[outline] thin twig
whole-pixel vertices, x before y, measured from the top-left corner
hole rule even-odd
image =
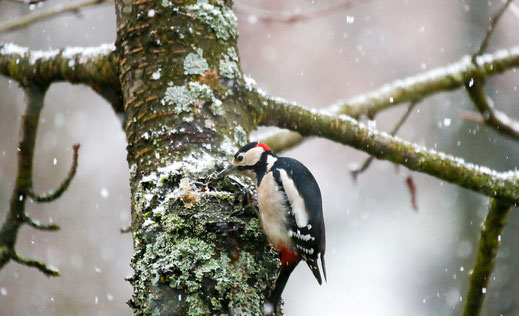
[[[482,75],[472,77],[468,82],[465,83],[467,91],[472,101],[483,117],[485,123],[503,134],[514,138],[519,139],[519,122],[510,118],[507,114],[496,109],[492,100],[484,91],[484,76]],[[477,58],[486,50],[489,41],[495,29],[498,22],[506,9],[511,3],[512,0],[507,0],[503,6],[492,16],[490,25],[477,51],[472,56],[472,63],[476,66]]]
[[[40,11],[25,15],[17,19],[0,24],[0,32],[10,31],[21,28],[26,27],[33,23],[49,19],[54,17],[58,15],[70,12],[75,12],[80,9],[89,6],[100,4],[110,0],[87,0],[85,1],[76,2],[66,6],[58,5],[48,10]]]
[[[59,276],[59,271],[53,268],[49,267],[44,263],[36,260],[26,259],[21,257],[14,252],[11,252],[10,256],[12,260],[13,260],[18,263],[29,267],[34,267],[47,276]]]
[[[11,259],[17,259],[15,245],[20,227],[25,223],[25,207],[27,193],[32,186],[32,174],[34,150],[40,113],[43,107],[43,101],[45,92],[48,87],[40,87],[32,85],[23,87],[26,94],[27,102],[25,113],[22,119],[21,133],[21,137],[18,148],[18,169],[15,184],[11,195],[10,206],[7,216],[0,230],[0,269]]]
[[[481,233],[478,252],[476,262],[470,277],[470,283],[463,316],[476,316],[480,314],[491,273],[495,264],[495,260],[500,244],[502,232],[510,209],[510,205],[495,199],[491,199],[489,207],[489,211],[482,228]]]
[[[330,6],[326,8],[317,10],[310,10],[302,13],[280,12],[265,10],[244,6],[242,2],[238,2],[235,8],[235,12],[243,14],[254,14],[256,18],[265,22],[275,22],[292,23],[330,15],[350,8],[360,1],[345,1]]]
[[[41,86],[33,85],[24,85],[24,89],[27,99],[27,104],[24,116],[22,118],[21,133],[21,137],[18,148],[18,169],[15,183],[11,197],[9,210],[6,218],[0,229],[0,270],[11,260],[27,266],[36,268],[48,276],[58,276],[59,272],[38,261],[23,258],[17,255],[15,247],[19,230],[24,223],[36,229],[45,230],[57,230],[60,226],[53,224],[43,225],[27,216],[25,211],[27,196],[31,195],[33,183],[32,179],[33,169],[34,151],[40,114],[44,104],[44,98],[48,85]],[[73,166],[67,178],[59,189],[66,189],[73,176],[77,167],[77,152],[80,145],[74,145],[74,159]]]
[[[469,79],[480,75],[486,77],[500,73],[519,66],[519,47],[515,47],[508,50],[502,50],[492,54],[486,54],[477,58],[477,67],[472,64],[470,56],[466,56],[460,61],[413,76],[397,80],[372,91],[347,100],[340,100],[325,109],[329,113],[337,115],[342,114],[357,118],[363,115],[373,115],[379,112],[413,100],[423,99],[440,91],[450,91],[463,86]],[[291,148],[301,143],[304,139],[299,134],[284,130],[268,136],[264,143],[277,152]],[[282,106],[294,103],[277,98],[274,102]]]
[[[491,18],[490,24],[477,52],[472,56],[472,61],[475,65],[476,63],[476,58],[484,53],[486,49],[488,46],[489,41],[493,33],[498,22],[505,11],[510,4],[513,0],[507,0],[505,3]]]
[[[497,199],[491,199],[489,207],[489,211],[481,231],[480,242],[477,258],[473,271],[470,276],[470,283],[464,310],[463,316],[478,316],[481,311],[487,289],[489,279],[494,267],[496,258],[500,243],[500,237],[506,221],[506,218],[511,206],[509,204]],[[512,120],[505,114],[496,110],[492,101],[485,93],[483,88],[484,84],[484,76],[480,75],[473,77],[465,84],[468,94],[488,125],[493,127],[500,132],[512,137],[519,138],[519,123]],[[477,59],[485,50],[499,20],[512,0],[508,0],[495,14],[491,19],[490,25],[479,47],[478,51],[473,54],[472,59],[472,64],[477,65]]]
[[[293,104],[280,103],[278,99],[271,98],[255,90],[249,90],[244,98],[251,105],[250,110],[256,112],[256,121],[263,126],[276,126],[282,128],[288,128],[299,133],[303,136],[318,136],[350,146],[374,156],[378,159],[391,161],[406,167],[412,170],[424,173],[474,191],[515,204],[519,204],[519,172],[512,170],[501,172],[485,167],[466,162],[461,158],[428,149],[423,146],[405,141],[369,127],[347,116],[333,116],[308,110]]]
[[[51,202],[55,200],[61,196],[67,189],[71,182],[77,170],[78,162],[78,152],[81,144],[73,144],[73,160],[71,168],[67,176],[58,188],[57,190],[47,195],[38,195],[34,193],[32,188],[27,192],[28,196],[32,199],[37,202]]]
[[[418,102],[419,101],[413,101],[408,107],[407,111],[404,114],[399,121],[395,126],[391,132],[392,137],[393,136],[397,135],[396,134],[407,119],[414,109]],[[364,162],[360,168],[356,169],[350,171],[353,179],[356,182],[358,178],[358,175],[368,169],[374,158],[373,156],[369,156]]]
[[[491,98],[486,95],[483,88],[483,81],[479,78],[473,78],[471,82],[471,86],[467,85],[467,91],[472,101],[481,114],[483,119],[486,124],[492,127],[499,132],[503,134],[519,140],[519,122],[511,118],[506,114],[496,109]]]
[[[55,224],[42,225],[42,224],[37,221],[26,215],[24,218],[24,221],[30,226],[36,229],[41,230],[51,231],[55,231],[60,229],[59,225]]]

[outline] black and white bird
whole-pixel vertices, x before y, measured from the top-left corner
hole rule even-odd
[[[300,162],[291,158],[276,156],[268,146],[257,142],[253,142],[244,146],[235,154],[231,168],[240,171],[252,171],[257,179],[258,202],[261,226],[271,246],[281,254],[281,270],[276,282],[265,307],[267,313],[272,313],[275,309],[290,275],[302,259],[307,263],[319,284],[323,284],[318,264],[319,257],[323,274],[326,281],[326,274],[324,257],[325,251],[325,227],[322,209],[322,201],[320,189],[315,179],[309,170]]]

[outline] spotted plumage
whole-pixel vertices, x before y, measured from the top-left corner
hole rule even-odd
[[[295,159],[277,156],[264,144],[253,142],[242,147],[235,155],[233,161],[234,168],[240,171],[253,171],[257,178],[258,200],[260,217],[262,228],[271,246],[281,253],[281,270],[267,303],[274,309],[280,299],[282,292],[291,273],[301,260],[305,260],[320,285],[322,282],[322,278],[318,263],[320,260],[324,279],[326,275],[324,258],[325,248],[325,230],[320,189],[314,177],[306,167]]]

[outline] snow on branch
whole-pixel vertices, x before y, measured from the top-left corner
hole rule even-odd
[[[495,108],[493,100],[485,94],[483,87],[483,81],[479,78],[474,78],[466,87],[469,95],[474,104],[481,114],[484,122],[489,126],[501,133],[516,139],[519,139],[519,122],[511,118],[505,113],[500,111]]]
[[[272,126],[289,129],[299,133],[304,136],[320,136],[350,146],[374,156],[379,159],[386,160],[402,165],[412,170],[424,173],[468,189],[473,190],[509,203],[519,204],[519,171],[500,172],[481,166],[466,162],[461,158],[456,157],[411,143],[372,128],[346,115],[333,116],[308,110],[294,104],[282,103],[268,97],[254,89],[250,89],[247,93],[247,97],[251,110],[256,112],[256,119],[259,125]]]
[[[406,102],[418,101],[438,92],[456,89],[463,86],[473,78],[495,75],[519,66],[519,47],[514,47],[507,50],[501,50],[492,54],[484,54],[476,58],[476,64],[472,63],[471,56],[465,56],[459,61],[444,67],[437,68],[418,75],[395,81],[378,89],[347,100],[338,101],[327,109],[332,114],[345,114],[355,118],[365,115],[372,116],[381,111]],[[303,141],[302,137],[296,133],[288,131],[282,131],[261,140],[277,151],[285,150],[298,144]],[[292,104],[282,99],[270,100],[282,106]]]
[[[481,231],[478,253],[474,267],[470,276],[470,281],[463,316],[476,316],[480,315],[488,285],[489,280],[494,267],[501,240],[501,234],[506,223],[507,216],[511,207],[510,204],[504,202],[497,199],[491,199],[489,204],[487,216],[483,225]],[[485,93],[483,88],[484,84],[484,77],[480,76],[472,78],[465,85],[470,98],[483,117],[486,124],[494,128],[498,131],[504,134],[515,138],[519,137],[519,123],[511,119],[505,114],[495,109],[493,102]],[[473,55],[471,60],[473,64],[477,65],[477,59],[486,49],[498,22],[509,5],[511,4],[512,0],[506,0],[505,4],[491,17],[490,25],[476,53]]]
[[[496,109],[491,98],[486,95],[484,91],[484,81],[485,77],[480,76],[469,79],[471,80],[465,83],[466,88],[469,96],[478,110],[481,114],[485,123],[499,132],[505,135],[518,139],[519,137],[519,122],[510,118],[507,114]],[[498,22],[505,11],[510,4],[512,0],[507,0],[505,4],[492,16],[490,25],[480,45],[478,50],[472,57],[472,63],[477,65],[477,59],[486,49]]]
[[[40,11],[41,10],[28,14],[16,19],[2,23],[0,23],[0,32],[12,31],[21,28],[26,27],[34,23],[50,19],[62,14],[67,13],[76,13],[82,8],[108,2],[108,0],[88,0],[84,1],[76,2],[62,6],[64,5],[57,5],[49,9]],[[46,0],[27,0],[26,3],[31,4],[37,3]],[[21,0],[24,2],[26,0]]]
[[[79,83],[88,85],[110,102],[116,112],[122,112],[122,100],[118,78],[118,59],[114,52],[115,48],[113,44],[106,44],[96,47],[71,47],[60,49],[43,51],[39,50],[33,50],[10,43],[0,45],[0,75],[4,75],[24,84],[46,85],[53,82],[66,81],[75,84]]]

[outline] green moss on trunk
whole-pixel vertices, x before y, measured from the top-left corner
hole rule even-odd
[[[248,131],[254,127],[250,114],[237,93],[243,82],[236,50],[236,19],[226,1],[165,1],[159,2],[142,2],[117,1],[118,33],[117,48],[119,53],[121,86],[125,101],[126,129],[132,198],[132,221],[135,253],[131,264],[135,273],[130,279],[134,289],[131,305],[136,314],[157,315],[256,315],[261,313],[262,303],[272,284],[278,269],[277,254],[272,251],[259,231],[255,214],[245,211],[250,204],[251,188],[231,179],[222,180],[206,185],[210,175],[227,164],[236,150],[247,141]]]

